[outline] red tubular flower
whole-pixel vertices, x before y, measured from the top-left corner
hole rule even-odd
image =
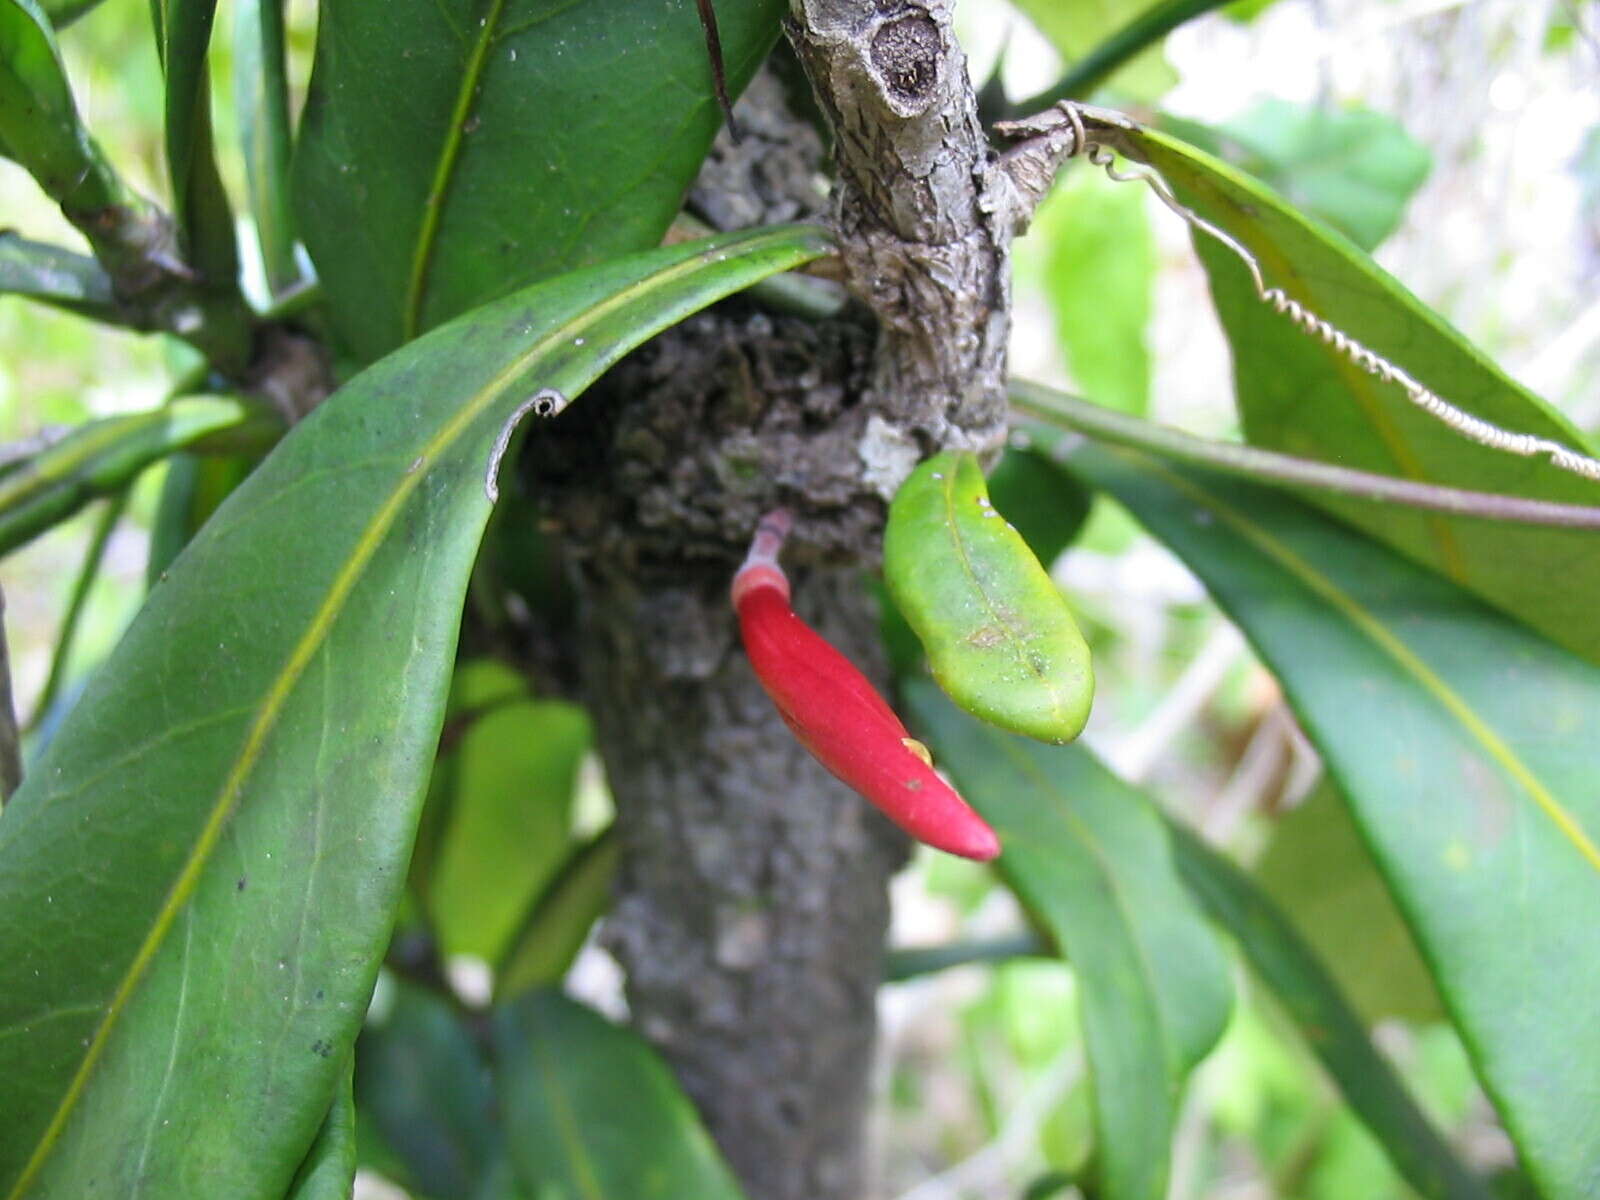
[[[864,676],[849,661],[791,610],[789,582],[775,560],[792,523],[789,514],[781,509],[767,515],[758,527],[745,563],[735,575],[731,590],[746,652],[760,682],[799,741],[836,777],[848,784],[914,838],[954,854],[981,861],[993,859],[1001,849],[996,833],[932,768],[927,749],[910,736],[902,722]]]

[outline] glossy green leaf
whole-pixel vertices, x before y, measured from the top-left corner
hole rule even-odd
[[[493,1023],[496,1085],[513,1165],[525,1189],[533,1195],[581,1196],[588,1200],[740,1200],[743,1194],[668,1068],[640,1037],[553,991],[538,991],[496,1008]]]
[[[107,323],[120,321],[119,307],[115,302],[110,279],[94,259],[54,246],[27,240],[13,232],[0,230],[0,293],[16,294]]]
[[[232,214],[217,165],[212,127],[207,55],[215,16],[216,0],[151,0],[158,45],[165,75],[165,141],[173,201],[173,211],[184,256],[209,288],[227,294],[237,285],[238,263]]]
[[[465,587],[486,517],[492,453],[507,424],[531,402],[575,395],[622,354],[668,324],[763,275],[792,268],[829,250],[823,231],[796,226],[735,235],[635,256],[548,282],[477,312],[359,376],[300,423],[213,516],[169,571],[0,820],[0,1132],[0,1195],[128,1196],[134,1174],[160,1195],[278,1199],[321,1122],[342,1055],[354,1039],[398,903],[420,802],[436,746]]]
[[[154,587],[189,541],[221,503],[248,475],[261,458],[259,454],[200,455],[188,452],[181,452],[169,457],[151,530],[145,580],[147,590]]]
[[[1062,470],[1044,455],[1029,447],[1010,445],[987,479],[991,502],[1021,536],[1040,563],[1048,568],[1080,531],[1089,514],[1093,496],[1071,473]]]
[[[621,847],[613,829],[609,829],[574,850],[531,908],[510,945],[495,979],[496,997],[511,998],[534,989],[558,984],[571,966],[596,920],[606,911],[611,899],[611,889]]]
[[[149,465],[177,451],[209,440],[234,439],[246,444],[275,434],[276,422],[250,401],[224,396],[185,396],[143,413],[99,419],[82,426],[0,479],[0,554],[8,553],[71,515],[95,498],[123,491]]]
[[[1257,884],[1277,904],[1326,963],[1357,1011],[1371,1024],[1385,1018],[1401,1018],[1419,1024],[1441,1020],[1443,1012],[1436,988],[1411,935],[1331,779],[1326,779],[1298,807],[1276,819],[1267,848],[1252,870]]]
[[[322,7],[315,64],[294,167],[294,191],[300,231],[317,269],[335,327],[354,356],[368,361],[445,319],[543,277],[660,242],[720,123],[703,36],[691,0],[390,0],[382,4],[334,0]],[[716,7],[730,90],[740,90],[772,46],[786,5],[780,0],[719,0]]]
[[[1343,107],[1295,104],[1267,97],[1242,114],[1216,127],[1163,115],[1160,127],[1219,157],[1267,184],[1303,213],[1324,221],[1369,253],[1399,226],[1406,205],[1430,173],[1431,156],[1392,116],[1359,106]]]
[[[1145,335],[1152,311],[1156,254],[1142,190],[1118,185],[1096,173],[1080,171],[1068,174],[1039,208],[1027,238],[1037,241],[1045,291],[1055,318],[1055,332],[1080,391],[1106,406],[1141,415],[1148,409],[1152,367]],[[1019,264],[1029,259],[1026,243],[1019,250]]]
[[[34,0],[0,0],[0,145],[6,154],[28,170],[51,197],[71,212],[86,212],[125,202],[126,195],[80,120],[48,18]]]
[[[560,865],[567,850],[573,790],[578,768],[590,744],[589,720],[581,707],[558,701],[522,701],[496,706],[469,724],[455,746],[451,783],[454,793],[429,882],[428,907],[445,954],[470,954],[491,962],[499,958],[529,904]]]
[[[1306,731],[1322,753],[1434,972],[1437,985],[1530,1172],[1550,1196],[1583,1195],[1597,1185],[1600,1108],[1580,1101],[1600,1078],[1600,1026],[1588,1018],[1600,986],[1600,777],[1600,671],[1378,544],[1277,493],[1170,468],[1134,452],[1083,447],[1066,461],[1113,495],[1196,571],[1278,676]]]
[[[969,453],[946,452],[923,462],[901,487],[891,506],[884,547],[884,576],[896,605],[924,644],[936,680],[963,708],[1002,727],[1050,742],[1066,742],[1077,736],[1086,721],[1093,693],[1093,678],[1088,649],[1059,590],[1018,533],[991,504],[977,459]]]
[[[354,1105],[351,1072],[348,1066],[339,1081],[334,1099],[312,1144],[285,1196],[285,1200],[351,1200],[357,1163]]]
[[[1100,1174],[1107,1200],[1159,1200],[1166,1195],[1169,1149],[1184,1079],[1216,1042],[1228,1020],[1232,999],[1226,956],[1179,880],[1159,814],[1141,793],[1113,777],[1080,747],[1048,747],[1001,732],[965,717],[925,682],[913,680],[903,688],[913,729],[925,737],[968,801],[993,825],[1004,843],[999,868],[1076,970],[1092,1079]]]
[[[234,89],[248,189],[248,207],[252,219],[268,294],[276,297],[298,281],[301,273],[296,261],[289,180],[292,140],[290,124],[284,17],[285,0],[238,0],[235,7],[233,50]]]
[[[355,1094],[360,1119],[367,1122],[407,1171],[406,1186],[429,1197],[469,1197],[479,1185],[486,1161],[494,1155],[499,1144],[487,1063],[460,1013],[440,997],[408,983],[395,981],[392,1003],[380,1003],[356,1045]]]
[[[1233,350],[1237,395],[1247,439],[1292,454],[1370,471],[1454,486],[1580,504],[1600,504],[1600,485],[1547,464],[1478,446],[1409,404],[1399,387],[1379,381],[1260,302],[1236,256],[1201,233],[1194,241],[1210,275],[1214,299]],[[1293,212],[1268,190],[1225,164],[1158,133],[1146,132],[1128,146],[1159,169],[1187,205],[1234,236],[1258,258],[1268,285],[1278,287],[1460,407],[1503,428],[1585,448],[1583,439],[1562,416],[1508,378],[1450,327],[1346,241]],[[1588,532],[1511,525],[1394,508],[1379,509],[1335,496],[1308,493],[1306,498],[1453,580],[1578,653],[1600,662],[1600,622],[1594,621],[1592,597],[1600,592],[1600,557]]]
[[[1219,923],[1233,934],[1256,972],[1274,991],[1352,1107],[1384,1146],[1395,1166],[1422,1196],[1444,1200],[1486,1200],[1489,1191],[1460,1162],[1413,1100],[1401,1081],[1367,1035],[1366,1027],[1328,969],[1283,913],[1239,870],[1181,826],[1171,826],[1176,861],[1185,882]]]

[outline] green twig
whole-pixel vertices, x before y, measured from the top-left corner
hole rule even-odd
[[[109,541],[126,510],[131,493],[131,486],[110,497],[94,530],[62,621],[47,678],[27,724],[28,732],[36,730],[51,711],[64,685],[77,632],[90,595],[100,575]]]
[[[1040,111],[1063,100],[1084,98],[1113,73],[1146,48],[1186,22],[1222,6],[1229,0],[1165,0],[1142,13],[1102,42],[1072,66],[1058,82],[1042,93],[1009,106],[1005,114],[1008,119],[1014,119]]]
[[[1600,529],[1600,507],[1569,504],[1435,485],[1352,469],[1248,446],[1207,440],[1032,384],[1014,381],[1010,388],[1010,400],[1018,410],[1053,425],[1103,441],[1145,450],[1160,456],[1258,482],[1328,491],[1366,500],[1500,522],[1579,529]]]
[[[961,965],[1005,961],[1013,958],[1054,954],[1049,946],[1036,933],[1026,932],[1007,937],[966,942],[923,948],[907,948],[890,950],[886,956],[884,978],[888,982],[897,982]]]
[[[58,247],[25,239],[12,231],[0,231],[0,293],[17,294],[105,323],[130,324],[115,298],[111,279],[95,259]]]

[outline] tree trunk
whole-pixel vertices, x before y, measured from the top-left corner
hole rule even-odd
[[[886,880],[905,858],[904,839],[856,795],[826,773],[794,740],[738,651],[727,596],[728,569],[647,572],[596,567],[590,572],[583,643],[588,698],[617,804],[623,862],[606,940],[626,969],[634,1024],[666,1055],[754,1200],[857,1200],[862,1194],[862,1137],[888,910]],[[794,580],[801,605],[835,643],[882,678],[875,613],[854,570],[811,571]]]
[[[582,683],[618,807],[623,862],[606,937],[625,969],[634,1024],[666,1055],[754,1200],[858,1200],[864,1193],[862,1143],[890,875],[906,858],[904,837],[807,755],[758,686],[740,649],[726,590],[758,517],[781,502],[798,518],[787,555],[797,608],[882,685],[886,681],[874,605],[864,590],[860,567],[877,563],[886,500],[922,455],[950,445],[994,452],[1005,435],[1004,358],[1009,325],[1007,246],[1030,207],[985,140],[945,0],[794,0],[790,36],[834,135],[839,178],[834,203],[846,276],[861,303],[830,319],[787,317],[735,300],[660,337],[610,374],[586,400],[584,425],[530,440],[529,465],[558,522],[580,583]],[[701,216],[724,225],[811,216],[821,147],[814,133],[784,111],[778,86],[760,79],[739,107],[744,144],[720,144],[690,200]]]

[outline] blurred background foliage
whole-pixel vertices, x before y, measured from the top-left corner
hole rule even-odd
[[[1514,375],[1591,431],[1600,430],[1600,80],[1600,12],[1585,0],[1244,0],[1185,26],[1102,82],[1096,101],[1122,106],[1249,171],[1363,247]],[[1110,766],[1246,861],[1321,950],[1428,1111],[1472,1164],[1492,1171],[1512,1158],[1411,942],[1360,841],[1270,678],[1187,570],[1103,494],[1054,571],[1077,599],[1096,653],[1100,692],[1087,739]],[[875,1121],[880,1194],[910,1200],[1069,1195],[1094,1147],[1072,971],[1057,961],[1012,956],[1031,936],[1025,914],[985,868],[927,852],[895,882],[895,946],[970,945],[977,962],[892,982],[882,993],[881,1099]],[[1016,373],[1210,436],[1237,436],[1226,350],[1185,231],[1144,192],[1080,169],[1068,173],[1017,250]],[[542,948],[519,945],[510,921],[536,893],[561,903],[559,844],[541,861],[503,854],[507,824],[584,839],[603,826],[606,802],[581,711],[529,696],[508,672],[486,665],[460,673],[454,704],[483,716],[442,757],[434,788],[457,807],[447,844],[433,845],[425,823],[416,883],[447,943],[452,979],[469,1000],[490,994],[493,963],[519,954],[531,980]],[[1269,998],[1242,978],[1236,1019],[1189,1089],[1178,1130],[1172,1197],[1402,1197],[1410,1194]],[[160,402],[194,366],[191,353],[160,338],[123,333],[11,297],[0,297],[0,440],[10,442]],[[85,121],[136,188],[162,199],[160,75],[145,0],[107,0],[60,35]],[[956,11],[977,80],[996,78],[1013,100],[1043,92],[1073,62],[1147,6],[1135,0],[961,0]],[[103,520],[104,501],[6,560],[3,578],[18,704],[25,721],[37,708],[80,567]],[[164,467],[144,474],[110,537],[58,680],[67,701],[141,602]],[[245,188],[233,96],[230,4],[222,3],[210,62],[223,178],[236,197]],[[0,160],[0,215],[23,236],[74,247],[78,237],[20,168]],[[617,971],[589,940],[568,985],[606,1012],[620,1005]],[[294,106],[302,103],[317,19],[313,0],[292,0],[287,24]],[[376,1129],[362,1131],[368,1169],[357,1194],[387,1196],[402,1173]],[[430,1019],[387,978],[374,1009],[384,1020]],[[510,816],[494,811],[495,797],[525,793],[521,779],[540,799]],[[381,1020],[372,1035],[368,1079],[398,1068],[383,1057]],[[261,292],[252,231],[241,227],[248,285]],[[569,868],[572,904],[592,904],[593,888]]]

